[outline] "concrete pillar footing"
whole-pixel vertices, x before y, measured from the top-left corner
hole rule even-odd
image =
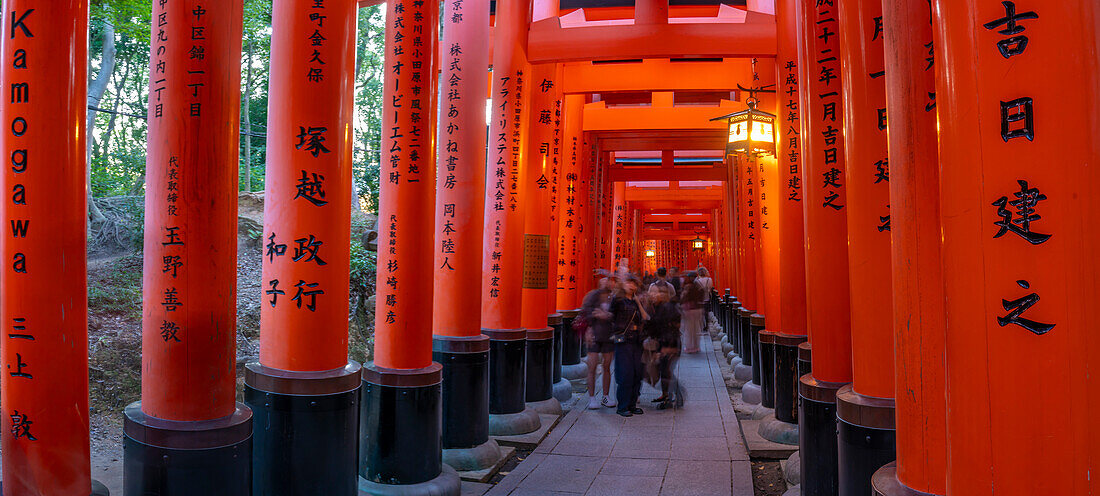
[[[568,401],[573,396],[573,388],[571,383],[564,375],[564,369],[562,379],[553,385],[553,399],[559,402],[559,408],[561,403]]]
[[[742,401],[747,404],[758,405],[762,399],[762,393],[759,385],[750,382],[743,385],[742,390]],[[750,369],[752,367],[739,366]]]
[[[503,414],[490,414],[489,423],[489,432],[491,436],[508,436],[525,434],[536,431],[541,427],[541,421],[539,417],[539,413],[530,408],[525,408],[522,412]]]
[[[582,380],[586,378],[587,372],[587,365],[582,361],[581,363],[569,365],[562,365],[562,378],[569,380]]]
[[[799,434],[798,425],[776,420],[773,415],[763,419],[758,431],[761,437],[768,440],[776,443],[797,446],[799,443]]]
[[[752,378],[752,367],[748,365],[744,365],[743,363],[737,365],[734,369],[734,374],[736,379],[740,381],[750,381]]]
[[[367,480],[360,476],[358,480],[358,496],[461,496],[461,480],[457,472],[449,466],[443,464],[443,469],[439,476],[426,482],[411,484],[384,484]]]
[[[442,449],[442,455],[443,463],[458,471],[466,472],[483,470],[492,467],[500,461],[504,454],[496,440],[492,439],[480,445],[470,448],[460,448]]]
[[[531,402],[527,402],[526,405],[528,410],[533,410],[539,414],[561,415],[563,411],[559,400],[553,397],[545,400]]]

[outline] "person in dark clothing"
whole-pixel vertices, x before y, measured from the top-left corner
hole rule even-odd
[[[612,327],[611,303],[614,295],[619,289],[619,283],[617,277],[609,277],[601,281],[600,287],[592,290],[584,297],[578,318],[584,319],[588,326],[584,339],[587,347],[587,383],[589,398],[587,408],[596,410],[602,405],[608,407],[616,407],[617,403],[610,395],[611,365],[613,358],[613,345],[611,341]],[[603,375],[602,381],[603,393],[602,397],[597,395],[596,379],[597,369],[602,361]]]
[[[681,279],[678,267],[671,267],[669,270],[668,282],[673,286],[674,290],[671,301],[678,302],[681,295]]]
[[[659,351],[657,367],[660,376],[662,396],[652,401],[659,404],[658,409],[683,406],[684,398],[678,381],[673,371],[680,354],[681,341],[680,336],[680,322],[681,316],[679,306],[670,301],[670,289],[658,286],[651,286],[649,293],[650,305],[652,309],[650,319],[646,324],[646,336],[657,343]]]
[[[657,277],[655,281],[646,286],[646,291],[653,286],[665,287],[670,294],[670,298],[675,297],[676,288],[671,283],[668,278],[668,272],[666,268],[660,267],[656,272]]]
[[[640,283],[636,278],[630,278],[623,282],[622,294],[614,298],[611,303],[612,325],[612,341],[614,345],[614,364],[618,402],[617,413],[625,417],[645,413],[637,405],[637,400],[640,394],[644,368],[642,360],[642,329],[648,317],[637,291]]]

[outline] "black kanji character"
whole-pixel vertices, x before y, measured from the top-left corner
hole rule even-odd
[[[180,329],[176,323],[164,320],[160,329],[160,335],[165,342],[174,341],[178,342],[182,341],[177,337],[177,334]]]
[[[304,170],[301,170],[302,177],[298,179],[297,189],[297,193],[293,199],[302,198],[317,206],[322,206],[327,205],[328,201],[324,200],[325,196],[323,185],[324,176],[315,173],[309,174]]]
[[[1048,240],[1052,235],[1039,233],[1031,231],[1031,223],[1042,219],[1036,212],[1036,207],[1039,202],[1048,198],[1036,188],[1029,187],[1028,182],[1023,180],[1017,180],[1021,190],[1014,193],[1015,200],[1009,201],[1005,195],[991,204],[998,207],[997,214],[1002,219],[993,223],[1001,229],[994,235],[994,239],[1000,237],[1010,231],[1018,235],[1033,245],[1041,244]],[[1008,206],[1014,207],[1017,211],[1008,210]]]
[[[300,132],[297,137],[299,141],[294,147],[299,150],[304,149],[315,157],[317,157],[322,153],[331,153],[323,144],[326,139],[323,134],[327,131],[327,127],[307,127],[299,126]]]
[[[301,261],[307,262],[314,261],[317,265],[322,266],[327,265],[327,262],[323,261],[317,253],[323,242],[316,240],[314,235],[310,234],[307,238],[300,238],[293,240],[297,243],[292,260],[296,262]]]
[[[312,289],[317,287],[320,283],[307,283],[303,280],[301,280],[294,286],[297,288],[297,292],[293,298],[292,296],[292,301],[297,301],[297,306],[299,309],[302,307],[303,297],[307,295],[310,299],[308,304],[306,304],[307,309],[311,311],[315,311],[316,305],[316,296],[320,294],[324,294],[324,290]]]
[[[1010,312],[1005,316],[996,318],[999,326],[1004,327],[1010,324],[1014,324],[1024,328],[1037,335],[1045,334],[1054,328],[1057,324],[1049,324],[1037,322],[1029,319],[1023,318],[1022,314],[1038,302],[1040,298],[1037,293],[1033,293],[1012,301],[1002,299],[1002,305],[1005,310]],[[1030,285],[1028,281],[1024,280],[1018,280],[1017,283],[1022,289],[1029,289]]]

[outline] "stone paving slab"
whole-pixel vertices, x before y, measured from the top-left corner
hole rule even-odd
[[[535,449],[548,435],[558,422],[561,416],[549,414],[539,414],[541,424],[539,429],[531,433],[509,436],[489,436],[503,446],[510,446],[515,448],[528,449]]]
[[[646,413],[628,418],[619,417],[609,408],[585,410],[586,396],[564,417],[531,454],[485,496],[576,496],[587,495],[610,496],[753,496],[751,468],[740,429],[711,339],[701,339],[701,353],[682,356],[677,374],[685,388],[687,401],[680,410],[657,410],[651,401],[661,393],[645,384],[639,404]]]

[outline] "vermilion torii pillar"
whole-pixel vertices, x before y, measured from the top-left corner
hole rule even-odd
[[[352,140],[347,130],[352,125],[354,54],[356,3],[348,0],[278,0],[273,3],[265,201],[261,290],[260,357],[245,367],[245,402],[253,409],[256,432],[253,449],[254,489],[255,494],[287,495],[315,491],[336,495],[356,495],[360,365],[347,357],[348,336],[347,331],[351,190]]]
[[[443,462],[460,471],[482,470],[498,462],[503,454],[496,441],[489,439],[489,338],[481,333],[482,266],[485,190],[485,148],[477,144],[486,141],[484,121],[488,83],[486,73],[489,63],[489,10],[487,2],[443,1],[443,63],[441,69],[442,98],[437,143],[438,172],[436,182],[434,265],[433,359],[442,365],[443,430],[442,434]]]
[[[777,336],[781,323],[779,299],[780,269],[779,232],[781,228],[778,218],[777,204],[779,200],[779,175],[776,158],[762,155],[756,157],[756,161],[759,208],[759,254],[761,274],[760,281],[762,288],[762,310],[765,317],[764,328],[760,330],[758,335],[761,369],[761,406],[770,409],[775,409],[775,355]],[[759,432],[771,434],[771,430],[764,427],[768,423],[762,423]]]
[[[566,331],[571,326],[572,318],[567,323],[565,317],[557,308],[557,284],[559,267],[558,260],[559,252],[557,248],[561,226],[559,221],[563,211],[565,192],[562,186],[565,150],[564,131],[564,93],[560,90],[564,75],[564,65],[556,64],[554,77],[557,87],[552,115],[553,127],[553,137],[551,143],[552,162],[549,179],[550,183],[550,245],[548,264],[548,288],[544,293],[548,310],[548,323],[554,330],[553,364],[552,363],[553,396],[560,402],[569,400],[572,395],[572,384],[563,377],[563,343]]]
[[[47,3],[12,0],[5,4],[7,16],[3,30],[5,47],[0,75],[3,87],[11,92],[3,107],[7,129],[0,140],[4,156],[12,159],[0,177],[0,186],[10,194],[0,206],[0,217],[5,231],[0,241],[4,264],[0,309],[4,316],[2,340],[2,413],[3,493],[8,495],[41,494],[106,495],[106,488],[90,479],[87,350],[86,215],[85,144],[87,29],[87,2]]]
[[[758,345],[758,332],[763,329],[763,299],[761,294],[762,285],[760,279],[762,275],[758,261],[759,217],[758,169],[753,158],[735,157],[733,161],[737,187],[739,188],[739,240],[741,247],[740,265],[743,284],[743,292],[740,298],[742,306],[739,316],[742,329],[742,351],[743,365],[751,367],[750,382],[745,384],[742,389],[743,400],[749,404],[760,404],[762,399],[760,387],[761,373]]]
[[[852,383],[841,388],[837,394],[839,465],[839,494],[864,496],[871,492],[871,477],[877,469],[895,459],[893,347],[890,259],[891,253],[891,229],[884,56],[884,40],[881,0],[850,0],[839,4],[841,79],[843,86],[847,195],[848,259],[851,302]]]
[[[231,495],[248,494],[251,484],[252,412],[245,404],[235,403],[237,185],[242,1],[207,2],[189,1],[153,2],[146,183],[143,296],[142,399],[125,410],[125,495],[194,494]]]
[[[359,478],[359,494],[460,494],[460,481],[456,473],[442,466],[442,420],[441,365],[432,361],[432,288],[434,271],[435,237],[435,98],[438,3],[415,0],[395,0],[387,3],[381,154],[377,297],[374,363],[363,368]],[[482,77],[479,70],[472,77]]]
[[[621,260],[625,255],[628,233],[628,224],[626,214],[626,182],[618,181],[611,184],[611,211],[610,215],[611,229],[610,239],[611,243],[608,269],[614,271],[619,267]]]
[[[805,83],[800,88],[803,104],[801,116],[803,144],[803,205],[805,214],[807,294],[807,326],[814,351],[812,375],[800,377],[800,453],[803,495],[809,496],[837,494],[838,475],[837,456],[836,392],[852,378],[846,214],[847,210],[843,116],[838,11],[832,4],[813,0],[800,0],[798,18],[800,26],[799,63]]]
[[[806,341],[806,286],[803,209],[802,155],[799,112],[801,108],[797,38],[798,29],[795,7],[797,0],[778,0],[776,4],[777,34],[777,56],[776,60],[778,97],[777,126],[777,156],[779,179],[779,188],[777,205],[779,229],[778,248],[780,256],[779,273],[779,325],[769,325],[769,329],[777,330],[775,359],[776,379],[775,415],[777,420],[789,424],[797,422],[797,403],[799,376],[797,369],[798,346]]]
[[[577,198],[578,205],[577,214],[580,225],[576,228],[579,234],[578,249],[578,268],[577,273],[578,283],[574,307],[580,308],[584,297],[593,287],[593,272],[595,265],[597,223],[595,213],[597,203],[595,199],[597,191],[595,187],[597,175],[597,147],[594,138],[590,140],[590,135],[584,133],[583,144],[583,161],[578,168],[579,172]],[[581,113],[583,124],[583,107]]]
[[[491,118],[489,124],[483,260],[482,332],[490,338],[490,435],[513,435],[536,431],[541,425],[537,412],[525,407],[526,351],[527,330],[522,327],[521,321],[524,244],[524,209],[527,204],[522,198],[528,166],[527,136],[530,92],[535,90],[526,56],[527,27],[530,10],[529,1],[504,0],[496,4],[494,35]]]
[[[938,128],[936,102],[935,59],[927,51],[933,43],[932,14],[927,0],[890,0],[883,2],[883,28],[885,35],[885,64],[889,121],[889,176],[891,213],[895,390],[907,394],[897,394],[895,404],[897,461],[878,470],[873,477],[874,494],[896,496],[916,494],[946,494],[946,453],[944,359],[945,322],[940,227]]]
[[[580,362],[580,338],[570,327],[579,310],[579,303],[585,289],[583,282],[589,277],[579,272],[584,265],[583,258],[590,258],[590,254],[584,251],[583,240],[588,223],[585,214],[588,201],[586,184],[580,176],[590,174],[585,167],[585,148],[582,124],[585,95],[564,95],[564,114],[561,175],[559,180],[560,198],[558,209],[559,232],[555,247],[557,251],[556,308],[563,316],[562,353],[563,376],[567,379],[579,379],[584,376],[585,368]]]
[[[1098,267],[1096,261],[1099,177],[1095,165],[1100,158],[1097,90],[1100,86],[1097,27],[1100,5],[1090,0],[1044,1],[935,1],[937,109],[940,113],[941,187],[947,331],[946,341],[948,462],[947,494],[1088,494],[1100,491],[1094,468],[1100,439],[1091,409],[1098,388],[1095,327]],[[1018,406],[1022,391],[1040,411],[1026,412]]]
[[[526,343],[526,375],[525,400],[530,408],[541,413],[561,414],[561,405],[553,396],[554,328],[549,325],[548,318],[553,311],[549,298],[551,270],[550,262],[551,242],[551,202],[554,197],[556,174],[554,133],[557,119],[554,114],[561,94],[557,74],[557,67],[553,64],[532,65],[528,76],[530,97],[528,117],[529,132],[527,142],[521,145],[527,148],[525,181],[521,184],[524,206],[522,296],[521,326],[527,330]],[[553,324],[560,326],[560,316]]]

